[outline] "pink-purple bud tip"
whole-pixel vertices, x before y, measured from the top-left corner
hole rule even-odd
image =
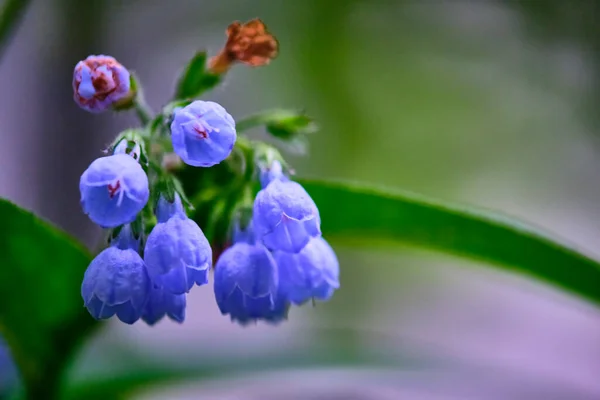
[[[74,69],[73,80],[74,100],[80,107],[90,112],[97,113],[104,111],[109,108],[116,102],[122,99],[128,95],[130,90],[130,75],[129,71],[112,57],[103,55],[90,55],[85,60],[78,62]]]

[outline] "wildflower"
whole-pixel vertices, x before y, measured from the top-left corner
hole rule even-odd
[[[182,294],[178,295],[170,293],[159,286],[153,286],[149,299],[144,309],[141,317],[143,321],[152,326],[160,320],[166,315],[171,319],[179,323],[183,322],[185,318],[186,300],[186,295]]]
[[[130,89],[130,72],[112,57],[103,55],[91,55],[84,60],[78,62],[74,69],[73,80],[74,99],[81,108],[94,113],[98,113],[104,111],[109,108],[118,101],[128,96]]]
[[[258,240],[261,240],[268,249],[296,253],[300,251],[308,243],[310,239],[321,236],[319,212],[314,202],[301,185],[295,182],[275,179],[257,194],[254,204],[253,224]]]
[[[238,242],[224,252],[220,257],[215,267],[214,288],[215,297],[219,308],[223,315],[229,315],[232,321],[236,321],[243,325],[253,322],[259,319],[266,319],[277,320],[276,309],[276,297],[278,290],[278,278],[277,267],[271,254],[265,247],[259,244],[251,244],[244,242]]]
[[[273,254],[279,268],[280,282],[281,289],[291,303],[299,305],[312,298],[325,301],[329,299],[339,286],[339,263],[334,251],[323,238],[314,238],[297,254],[278,251]]]
[[[85,272],[81,290],[81,294],[86,308],[95,319],[107,319],[116,314],[119,319],[128,324],[132,324],[140,318],[150,295],[151,285],[144,262],[137,251],[139,243],[133,236],[129,225],[125,225],[117,237],[108,248],[104,250],[93,259]]]
[[[271,59],[275,58],[278,52],[278,43],[274,36],[267,31],[266,27],[262,21],[258,19],[254,19],[244,24],[236,21],[228,26],[226,33],[227,37],[227,41],[223,49],[214,57],[209,60],[208,67],[209,71],[215,74],[221,74],[225,72],[236,62],[240,62],[253,67],[268,65]]]
[[[96,159],[81,176],[80,183],[81,203],[84,211],[92,221],[103,227],[109,228],[132,222],[148,201],[149,195],[148,179],[140,164],[127,154],[117,154]]]
[[[237,137],[235,127],[235,121],[222,106],[214,102],[197,100],[185,107],[176,110],[171,127],[171,136],[174,150],[181,158],[183,162],[189,165],[199,167],[209,167],[219,163],[228,157],[232,150]]]
[[[170,202],[161,195],[156,210],[156,214],[158,223],[147,238],[144,254],[144,258],[151,278],[154,284],[161,287],[166,291],[173,294],[181,294],[189,292],[194,284],[201,285],[208,283],[208,274],[212,264],[212,251],[209,243],[199,226],[186,216],[179,194],[175,194],[174,202]]]

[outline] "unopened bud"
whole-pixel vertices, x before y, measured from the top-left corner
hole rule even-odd
[[[112,57],[103,55],[91,55],[84,60],[77,63],[74,70],[73,79],[74,101],[82,108],[90,112],[97,113],[104,111],[112,106],[116,103],[132,95],[130,92],[130,75],[129,71]]]

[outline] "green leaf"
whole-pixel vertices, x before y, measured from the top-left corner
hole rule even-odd
[[[3,2],[0,12],[0,58],[1,58],[12,38],[15,36],[14,33],[26,12],[28,7],[32,1],[30,0],[7,0]]]
[[[313,119],[301,112],[285,109],[274,109],[261,112],[241,119],[236,122],[236,129],[241,132],[253,128],[264,125],[269,133],[278,138],[286,140],[297,134],[305,134],[314,133],[318,128]]]
[[[175,96],[175,100],[184,100],[197,97],[204,92],[216,86],[220,81],[220,75],[214,74],[206,70],[206,64],[207,56],[205,52],[197,52],[187,65],[178,81]]]
[[[80,286],[84,272],[91,259],[89,253],[72,238],[28,212],[5,200],[0,199],[0,215],[3,223],[0,232],[0,330],[10,347],[19,369],[29,398],[51,399],[59,390],[61,374],[67,362],[80,342],[97,324],[86,312],[80,294]]]
[[[432,200],[409,193],[396,191],[392,192],[352,184],[328,183],[306,180],[300,181],[317,204],[321,214],[324,234],[327,238],[351,241],[353,245],[366,246],[389,241],[401,242],[490,262],[503,268],[536,277],[596,303],[600,303],[600,264],[569,243],[527,223],[491,212],[456,206]]]
[[[318,127],[311,118],[304,114],[285,110],[277,110],[268,116],[265,122],[266,131],[275,138],[280,140],[285,149],[293,154],[304,155],[307,153],[308,143],[306,135],[317,131]]]
[[[228,378],[256,372],[308,369],[320,369],[339,366],[359,366],[363,368],[373,366],[399,369],[408,368],[413,371],[419,368],[429,368],[439,362],[425,356],[391,355],[390,356],[359,354],[341,340],[326,346],[317,346],[299,351],[286,351],[273,355],[240,358],[227,356],[223,357],[203,359],[190,364],[176,365],[157,365],[149,359],[142,365],[129,365],[125,374],[114,374],[96,377],[71,384],[65,394],[65,400],[101,400],[105,399],[118,400],[130,398],[138,391],[154,386],[180,383],[187,380],[197,383],[213,379],[218,379],[226,383]],[[339,335],[344,335],[344,333],[335,332]]]
[[[116,400],[123,400],[131,398],[138,391],[152,385],[163,385],[177,382],[193,378],[195,382],[201,381],[207,377],[213,375],[209,369],[202,369],[187,371],[179,371],[168,368],[157,369],[139,370],[132,371],[127,374],[121,374],[104,379],[100,379],[75,386],[68,391],[65,400],[103,400],[107,399]]]
[[[317,131],[318,127],[312,118],[301,112],[283,109],[275,109],[266,111],[241,119],[236,122],[236,128],[239,133],[255,127],[264,126],[265,130],[272,136],[280,141],[281,145],[289,152],[302,155],[306,153],[307,143],[306,135]]]
[[[266,123],[266,129],[274,137],[284,140],[290,140],[299,135],[301,135],[315,132],[318,128],[311,118],[303,114],[296,114],[296,113],[280,111],[280,112],[272,116]]]

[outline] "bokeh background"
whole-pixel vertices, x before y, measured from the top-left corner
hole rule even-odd
[[[223,85],[208,95],[238,117],[271,107],[301,108],[318,120],[322,130],[310,137],[310,157],[287,156],[300,175],[359,180],[423,193],[441,199],[498,210],[548,228],[600,258],[600,186],[597,181],[600,166],[600,2],[593,0],[466,1],[318,0],[169,0],[34,0],[0,65],[0,194],[39,214],[93,246],[102,233],[79,211],[78,176],[119,131],[137,123],[132,114],[92,115],[81,111],[72,100],[71,76],[74,63],[90,54],[108,53],[139,74],[150,104],[157,110],[171,95],[178,72],[198,48],[215,53],[225,41],[224,29],[232,21],[261,17],[280,41],[281,56],[265,69],[234,68]],[[600,399],[600,318],[597,309],[551,288],[465,260],[407,247],[361,251],[334,244],[341,260],[342,287],[330,303],[293,310],[290,321],[279,327],[260,326],[241,328],[220,316],[209,287],[194,289],[188,300],[188,318],[183,326],[165,320],[155,327],[108,322],[86,346],[70,372],[73,379],[115,375],[138,365],[208,366],[205,379],[152,387],[136,395],[141,399]],[[242,371],[206,380],[210,373],[233,366]],[[0,385],[15,381],[5,373]]]

